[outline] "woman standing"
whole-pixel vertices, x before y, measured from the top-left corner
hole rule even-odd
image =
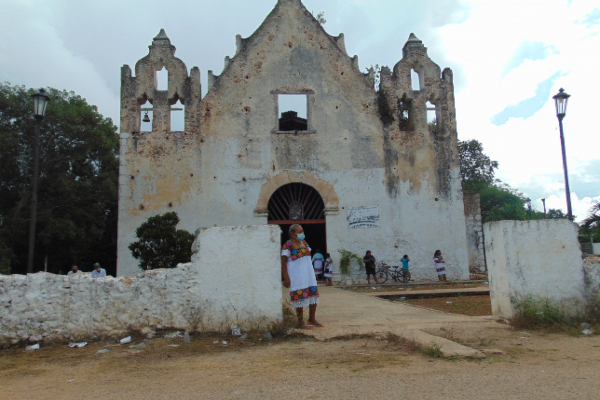
[[[373,275],[373,277],[376,283],[379,284],[376,274],[375,267],[376,260],[374,256],[372,255],[370,250],[367,250],[365,256],[363,257],[363,261],[364,261],[367,278],[367,284],[370,284],[370,276]]]
[[[326,285],[329,286],[333,286],[332,282],[333,262],[331,258],[329,253],[326,253],[325,258],[326,258],[325,263],[324,271],[325,271],[324,275],[326,280]]]
[[[298,327],[301,329],[311,329],[314,327],[323,327],[323,325],[316,320],[316,310],[319,299],[319,294],[316,279],[311,260],[310,254],[311,250],[305,240],[303,228],[297,224],[292,224],[289,229],[290,240],[285,243],[282,249],[281,258],[282,275],[284,279],[283,283],[285,287],[290,289],[290,298],[292,307],[296,309],[298,318]],[[309,306],[309,318],[305,324],[303,314],[303,308]]]
[[[319,249],[318,248],[312,258],[312,261],[317,282],[322,280],[323,276],[323,270],[324,258]]]
[[[443,281],[445,282],[447,281],[445,269],[445,262],[443,258],[440,250],[436,250],[434,254],[434,261],[436,270],[438,274],[438,277],[439,281]]]

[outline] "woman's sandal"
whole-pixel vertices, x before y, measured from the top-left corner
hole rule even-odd
[[[317,327],[324,327],[324,325],[317,321],[313,323],[311,322],[309,322],[306,324],[312,326]]]
[[[296,329],[309,330],[313,329],[313,326],[309,324],[303,324],[301,325]]]

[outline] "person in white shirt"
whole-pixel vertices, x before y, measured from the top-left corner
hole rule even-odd
[[[106,276],[106,272],[105,269],[101,268],[100,264],[99,263],[95,263],[94,266],[94,271],[92,271],[92,278],[97,278],[104,277]]]
[[[73,265],[72,268],[72,270],[67,273],[68,276],[72,275],[76,273],[81,273],[81,271],[79,270],[77,265]]]

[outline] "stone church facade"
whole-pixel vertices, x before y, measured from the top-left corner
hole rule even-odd
[[[237,37],[237,54],[225,60],[225,68],[219,76],[208,71],[208,92],[201,97],[200,71],[196,66],[189,71],[183,61],[175,57],[175,47],[162,29],[149,48],[149,54],[136,63],[134,77],[129,66],[122,66],[120,178],[119,189],[118,276],[131,275],[141,272],[127,247],[135,238],[135,229],[149,217],[175,210],[181,219],[178,228],[194,231],[202,227],[277,224],[285,231],[294,222],[302,223],[310,246],[331,253],[338,271],[340,249],[347,249],[362,256],[367,249],[384,262],[396,265],[404,253],[410,255],[412,276],[418,279],[436,279],[432,259],[435,249],[443,250],[450,279],[468,279],[469,257],[464,204],[460,178],[452,70],[439,68],[428,56],[424,44],[412,34],[402,49],[397,49],[401,60],[391,69],[383,67],[377,91],[374,72],[362,73],[357,58],[346,54],[343,35],[330,36],[299,0],[279,0],[262,25],[248,38]],[[157,77],[161,73],[168,77],[168,85],[160,88]],[[239,258],[252,262],[251,255]]]

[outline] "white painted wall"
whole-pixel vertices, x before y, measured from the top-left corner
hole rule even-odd
[[[567,220],[512,221],[485,222],[484,227],[492,309],[493,315],[508,318],[514,317],[515,312],[511,299],[515,296],[525,297],[530,295],[539,298],[546,298],[557,303],[563,312],[570,316],[576,314],[585,300],[587,289],[581,250],[577,238],[578,230],[577,225]]]
[[[228,330],[231,319],[239,321],[243,329],[268,329],[272,323],[282,318],[282,294],[280,278],[279,227],[259,226],[211,228],[200,230],[193,248],[194,252],[191,263],[181,264],[176,268],[147,271],[134,277],[104,278],[92,279],[90,274],[77,274],[69,277],[41,272],[24,276],[20,275],[0,276],[0,344],[16,343],[20,341],[39,341],[45,339],[90,339],[123,335],[132,329],[148,334],[159,328],[189,329],[193,319],[191,312],[201,312],[204,316],[203,330]]]
[[[436,201],[435,190],[422,181],[421,196],[410,196],[410,182],[400,182],[397,198],[390,198],[380,183],[385,177],[383,169],[377,171],[361,171],[359,180],[355,171],[347,171],[334,177],[327,177],[327,181],[336,181],[334,187],[340,198],[340,211],[338,215],[327,216],[327,229],[328,249],[335,261],[335,272],[339,271],[339,249],[350,250],[362,258],[367,250],[371,250],[379,265],[380,260],[390,265],[401,265],[400,260],[405,253],[410,257],[410,269],[413,280],[438,280],[433,261],[433,255],[436,249],[441,249],[446,260],[448,279],[469,279],[469,262],[466,239],[465,220],[459,179],[453,182],[457,185],[453,191],[450,201]],[[378,206],[380,214],[380,227],[374,228],[348,229],[346,208],[361,206]],[[364,270],[351,276],[354,281],[366,280]],[[454,173],[458,175],[458,169]]]
[[[600,254],[600,243],[593,243],[593,254],[597,255]]]

